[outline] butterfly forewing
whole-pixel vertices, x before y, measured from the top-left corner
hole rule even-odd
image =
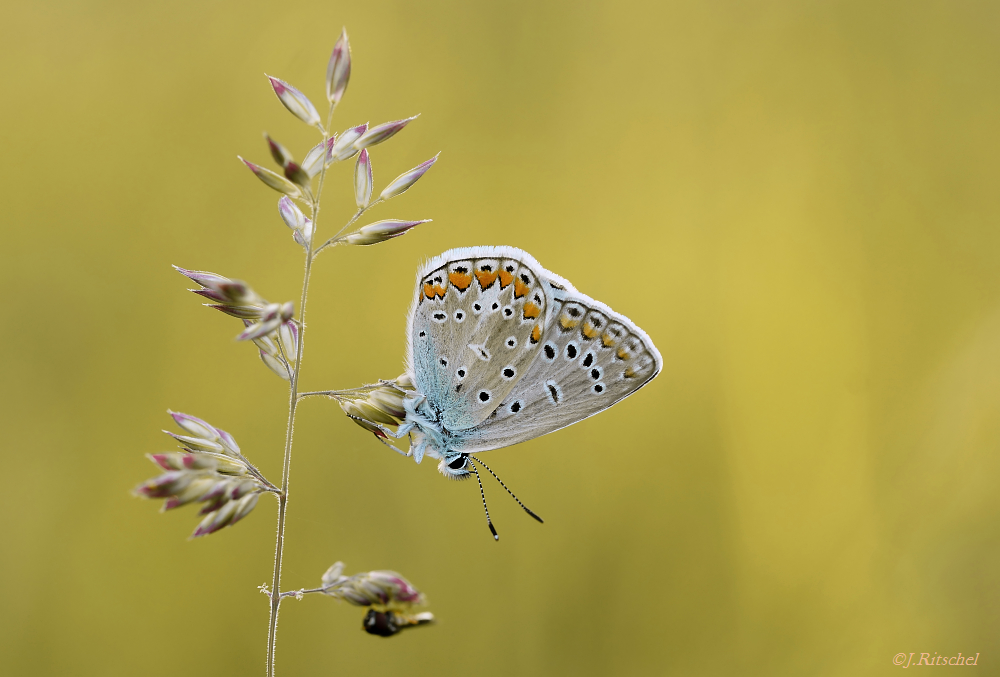
[[[577,291],[564,280],[546,272],[545,284],[549,285],[552,305],[540,344],[538,358],[490,416],[470,433],[464,451],[482,451],[507,446],[554,431],[598,413],[639,389],[659,372],[662,362],[658,352],[646,334],[627,318]]]
[[[535,362],[545,338],[545,326],[551,302],[551,288],[543,282],[544,271],[525,253],[509,248],[478,247],[450,251],[430,261],[419,273],[417,293],[411,312],[411,361],[418,391],[425,395],[446,429],[456,431],[474,428],[493,412]]]

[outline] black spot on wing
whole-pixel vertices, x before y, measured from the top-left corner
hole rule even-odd
[[[562,391],[558,384],[554,380],[545,381],[545,386],[547,390],[547,395],[552,404],[557,405],[562,401]]]

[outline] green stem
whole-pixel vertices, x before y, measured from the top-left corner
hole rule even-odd
[[[382,386],[382,383],[343,390],[313,391],[305,392],[299,394],[299,400],[311,397],[323,396],[336,398],[338,396],[359,396],[364,395]]]
[[[272,590],[279,591],[283,554],[285,527],[289,494],[290,467],[295,418],[298,401],[298,385],[304,350],[304,342],[306,330],[305,317],[309,284],[314,254],[307,246],[305,261],[305,267],[299,307],[299,334],[294,368],[290,380],[289,408],[286,431],[281,490],[279,496],[278,519],[274,563]],[[275,677],[275,648],[278,617],[281,595],[271,594],[267,646],[267,677]],[[325,156],[315,197],[312,201],[311,215],[313,224],[312,235],[316,236],[321,198],[327,166]],[[330,129],[336,104],[331,104],[325,129]],[[329,133],[324,131],[324,146],[329,142]]]
[[[383,201],[379,198],[364,207],[359,208],[352,218],[340,229],[337,234],[332,237],[323,244],[314,250],[313,255],[314,257],[327,248],[339,244],[341,236],[345,230],[353,224],[367,211]]]
[[[291,380],[290,389],[289,408],[283,464],[281,491],[278,496],[279,506],[272,589],[279,590],[283,556],[284,536],[289,492],[290,466],[296,410],[298,401],[298,383],[303,353],[305,330],[304,320],[307,295],[312,263],[312,256],[307,253],[299,313],[300,327],[295,365]],[[280,596],[271,596],[267,652],[268,677],[273,677],[275,670],[275,646]]]

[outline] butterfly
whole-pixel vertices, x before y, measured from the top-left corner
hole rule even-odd
[[[408,317],[406,376],[415,386],[403,402],[405,416],[392,437],[410,439],[409,455],[419,464],[425,455],[440,460],[437,470],[450,479],[464,479],[476,474],[490,531],[499,539],[489,515],[476,463],[488,470],[528,514],[540,521],[475,454],[510,446],[569,426],[608,408],[641,388],[660,373],[662,358],[647,334],[624,316],[576,290],[567,280],[543,268],[531,255],[519,249],[502,245],[451,249],[425,263],[418,272],[415,296]]]

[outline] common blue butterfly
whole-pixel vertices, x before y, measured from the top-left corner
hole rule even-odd
[[[567,280],[543,268],[530,254],[509,246],[482,246],[449,250],[426,263],[418,272],[415,296],[408,318],[407,375],[416,388],[404,400],[405,417],[393,437],[410,437],[410,452],[418,464],[425,455],[440,460],[438,470],[448,478],[462,479],[478,472],[473,462],[490,469],[472,454],[505,447],[558,430],[598,413],[637,391],[659,373],[663,359],[647,335],[627,318],[575,289]],[[497,537],[487,511],[489,529]],[[519,501],[528,514],[542,521]]]

